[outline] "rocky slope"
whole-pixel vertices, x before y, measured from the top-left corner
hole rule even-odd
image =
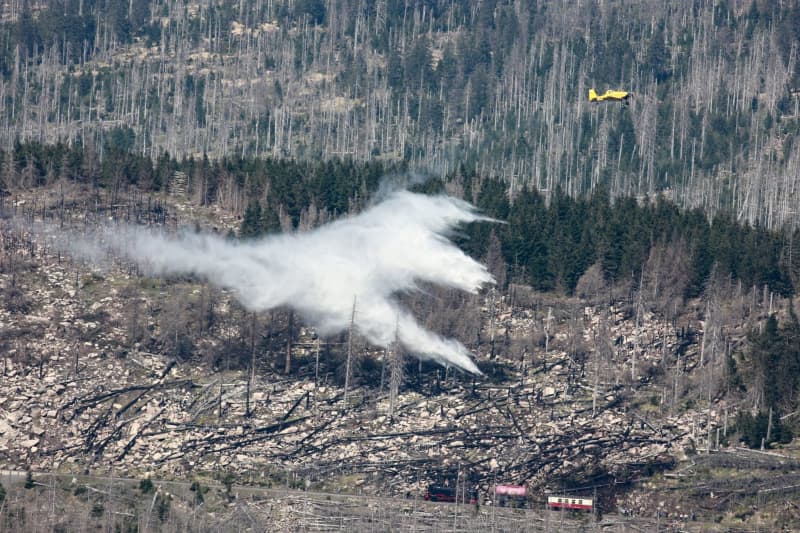
[[[494,482],[525,483],[538,495],[583,487],[585,495],[600,487],[598,496],[606,511],[616,511],[616,498],[636,481],[723,443],[734,411],[716,392],[709,403],[702,387],[723,367],[722,362],[701,362],[703,321],[693,306],[670,323],[647,311],[633,313],[630,303],[601,304],[537,295],[519,288],[515,297],[486,293],[481,311],[483,344],[474,355],[486,375],[476,379],[427,366],[423,375],[408,374],[391,415],[388,387],[365,376],[345,395],[334,361],[324,361],[318,379],[314,367],[317,342],[312,329],[300,328],[292,341],[293,372],[283,375],[273,353],[260,362],[250,388],[247,369],[201,357],[229,337],[248,338],[249,331],[224,292],[216,293],[218,318],[218,328],[197,335],[195,357],[179,360],[171,350],[153,351],[167,326],[165,301],[176,297],[199,298],[204,286],[193,280],[142,281],[127,264],[111,264],[101,271],[71,260],[8,218],[3,223],[1,284],[6,302],[0,312],[3,358],[0,386],[0,468],[174,478],[235,476],[238,481],[334,491],[364,491],[388,495],[421,494],[430,482],[478,488],[486,496]],[[380,367],[383,353],[366,347],[360,356]],[[222,226],[231,223],[211,213],[192,213]],[[133,321],[145,331],[135,343],[130,340]],[[187,220],[178,208],[172,212],[178,220]]]

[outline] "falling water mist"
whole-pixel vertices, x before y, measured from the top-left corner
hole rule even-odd
[[[448,239],[452,231],[461,224],[489,219],[481,215],[468,203],[448,196],[427,196],[401,190],[387,193],[380,202],[357,215],[341,219],[308,232],[272,235],[249,241],[231,241],[216,235],[185,232],[172,235],[157,230],[128,226],[100,229],[92,238],[54,233],[58,246],[77,257],[98,263],[110,254],[135,262],[147,275],[191,274],[199,276],[220,287],[232,290],[235,296],[249,311],[262,311],[282,306],[294,309],[325,336],[339,332],[349,327],[354,299],[357,303],[355,321],[356,329],[373,344],[387,347],[396,339],[413,355],[474,373],[480,373],[466,348],[456,340],[444,338],[423,328],[397,300],[397,294],[418,290],[418,283],[424,282],[474,293],[483,285],[493,283],[493,279],[485,267],[465,254]]]

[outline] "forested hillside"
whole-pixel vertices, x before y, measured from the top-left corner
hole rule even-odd
[[[477,378],[408,357],[402,349],[374,347],[359,333],[321,334],[293,308],[252,311],[200,275],[142,276],[146,261],[106,257],[90,261],[64,255],[63,241],[106,227],[116,233],[135,223],[172,235],[190,227],[244,241],[280,229],[286,234],[263,242],[301,237],[344,212],[352,215],[370,208],[390,175],[405,176],[402,166],[334,160],[313,163],[264,158],[176,159],[164,152],[156,159],[117,150],[104,155],[77,147],[18,143],[1,158],[18,185],[0,199],[0,345],[4,353],[0,394],[0,464],[41,470],[108,472],[125,475],[303,486],[318,490],[410,494],[418,499],[429,483],[474,484],[486,495],[497,479],[526,484],[534,491],[533,508],[555,485],[588,493],[595,488],[602,513],[636,508],[641,517],[662,518],[651,501],[655,487],[676,525],[688,509],[698,509],[698,528],[719,521],[721,530],[752,522],[795,524],[799,517],[785,499],[796,492],[798,469],[792,437],[797,434],[799,324],[792,306],[796,282],[792,230],[776,231],[680,208],[664,200],[645,205],[628,196],[612,200],[603,189],[575,199],[557,190],[548,203],[541,193],[524,190],[509,204],[505,183],[464,169],[414,186],[429,192],[445,190],[475,201],[484,212],[505,222],[467,225],[457,238],[461,247],[488,265],[498,285],[474,295],[426,285],[423,294],[398,295],[425,327],[464,343],[484,375]],[[133,516],[146,525],[152,498],[136,503],[112,492],[90,507],[88,499],[62,515],[36,505],[18,489],[0,519],[8,521],[21,514],[74,524],[108,510],[108,521]],[[740,446],[777,447],[781,455],[743,452]],[[182,520],[178,505],[158,520]],[[53,239],[40,232],[40,223],[54,230]],[[687,479],[682,467],[689,464],[698,471]],[[727,497],[708,500],[709,487]],[[275,516],[260,518],[273,529]]]
[[[688,508],[724,531],[753,524],[800,524],[797,506],[788,501],[799,489],[800,326],[796,311],[800,274],[800,64],[800,1],[582,0],[578,2],[491,0],[202,0],[13,0],[0,6],[0,383],[0,466],[50,470],[220,480],[231,504],[231,483],[282,483],[314,490],[421,496],[430,483],[473,485],[487,495],[496,482],[526,484],[540,501],[559,490],[594,496],[602,513],[641,509],[658,522],[667,508],[686,526]],[[302,240],[330,221],[367,213],[398,188],[465,199],[490,220],[448,226],[432,238],[480,269],[481,283],[460,285],[404,271],[409,283],[386,293],[428,331],[461,345],[481,377],[429,362],[400,338],[399,313],[382,345],[359,328],[370,307],[342,277],[346,316],[334,333],[323,328],[291,298],[253,308],[241,294],[282,284],[275,274],[251,275],[265,286],[233,287],[205,274],[180,247],[178,270],[148,271],[153,255],[137,256],[129,229],[157,239],[206,239],[216,245],[191,257],[223,256],[225,273],[240,262],[213,250],[247,249],[282,241],[299,241],[298,248],[263,247],[258,265],[278,257],[306,288],[338,268],[316,240]],[[626,89],[634,94],[628,102],[589,103],[587,90]],[[457,270],[416,248],[386,255],[391,270],[415,253],[446,270]],[[386,229],[407,225],[418,211],[409,208],[398,224],[379,226],[380,241],[394,244]],[[26,499],[16,493],[0,524],[25,510]],[[147,530],[154,501],[134,511]],[[743,452],[741,444],[780,452]],[[100,246],[109,234],[123,246]]]
[[[528,287],[562,298],[576,297],[590,305],[611,305],[620,301],[673,323],[697,297],[708,306],[701,314],[704,320],[740,331],[721,335],[726,344],[757,326],[742,300],[772,301],[772,296],[794,298],[800,278],[800,228],[773,230],[739,221],[723,211],[710,219],[699,209],[685,210],[663,198],[644,204],[627,195],[613,199],[605,187],[571,198],[558,187],[550,199],[536,190],[522,190],[510,202],[506,182],[481,176],[462,165],[457,171],[412,186],[419,191],[433,193],[448,192],[472,201],[483,213],[501,223],[468,225],[455,237],[460,247],[486,264],[497,282],[498,293],[513,300],[516,287]],[[15,143],[11,152],[0,152],[3,171],[18,184],[10,198],[0,202],[6,215],[37,214],[37,205],[17,208],[19,194],[26,189],[42,195],[40,216],[65,225],[65,208],[97,211],[91,218],[100,223],[99,213],[110,208],[112,220],[169,226],[167,210],[159,203],[146,202],[155,215],[131,212],[131,205],[143,203],[143,197],[185,202],[199,209],[221,209],[235,226],[227,230],[229,238],[248,240],[276,232],[303,233],[347,214],[354,215],[370,205],[395,175],[404,184],[405,165],[335,159],[318,162],[232,156],[219,159],[177,159],[164,152],[156,159],[115,148],[104,155],[78,146]],[[774,407],[786,415],[796,408],[795,395],[800,386],[793,371],[783,371],[798,365],[796,351],[784,349],[799,325],[792,311],[789,322],[752,331],[744,351],[746,372],[737,374],[735,360],[725,377],[744,391],[757,392],[753,405]],[[449,296],[443,297],[443,309],[424,305],[415,311],[453,333],[473,349],[480,349],[480,331],[470,330],[478,321],[478,304]],[[25,296],[13,285],[5,291],[10,309],[24,308]],[[728,309],[720,316],[713,310],[720,306]],[[76,186],[85,198],[75,198]],[[506,356],[515,351],[507,345]],[[183,356],[193,355],[190,347]]]
[[[528,285],[538,290],[614,300],[615,294],[599,295],[593,279],[619,285],[617,297],[623,297],[634,287],[654,286],[652,300],[700,296],[710,275],[729,276],[745,289],[765,287],[783,296],[792,296],[800,279],[800,229],[787,227],[777,231],[739,221],[724,211],[708,219],[700,209],[684,210],[662,197],[651,203],[639,203],[631,195],[613,199],[604,186],[589,193],[570,198],[559,186],[550,197],[536,190],[523,189],[509,200],[506,183],[496,178],[488,178],[462,165],[458,170],[413,186],[424,193],[451,193],[474,204],[485,214],[503,223],[469,225],[458,240],[463,250],[486,261],[503,290],[511,283]],[[155,159],[115,148],[104,155],[79,147],[16,143],[10,152],[0,152],[4,174],[15,186],[12,191],[74,183],[88,187],[114,204],[131,190],[159,194],[180,194],[198,207],[215,205],[241,217],[237,237],[251,238],[274,232],[307,231],[345,214],[355,214],[374,200],[377,190],[406,169],[404,164],[333,159],[320,162],[301,162],[281,158],[225,157],[218,159],[177,159],[164,152]]]
[[[306,159],[337,156],[405,162],[411,167],[445,175],[464,162],[509,184],[511,198],[525,187],[537,188],[548,201],[559,188],[570,197],[602,186],[613,195],[665,195],[682,207],[701,207],[713,213],[724,207],[733,219],[775,227],[785,222],[795,223],[800,143],[793,142],[798,131],[800,2],[751,1],[589,1],[576,3],[449,0],[429,1],[325,2],[318,0],[288,2],[67,0],[39,1],[6,2],[0,30],[0,114],[3,118],[0,140],[7,148],[17,139],[95,146],[100,154],[121,147],[154,158],[165,150],[176,156],[270,155]],[[635,95],[629,107],[612,103],[590,105],[586,97],[587,89],[625,88]]]

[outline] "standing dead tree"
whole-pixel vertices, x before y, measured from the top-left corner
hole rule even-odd
[[[400,387],[404,378],[404,358],[402,350],[397,338],[397,331],[395,334],[395,340],[389,352],[389,367],[390,371],[389,388],[389,417],[393,419]]]
[[[345,372],[345,380],[343,400],[344,408],[347,409],[348,405],[348,395],[352,369],[353,343],[353,334],[356,311],[356,298],[354,295],[350,324],[348,330],[347,353]]]

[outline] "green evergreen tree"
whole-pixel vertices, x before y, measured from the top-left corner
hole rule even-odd
[[[768,318],[762,332],[750,334],[751,358],[754,369],[763,387],[764,408],[772,408],[777,413],[781,414],[790,412],[798,407],[798,392],[800,392],[800,325],[794,316],[788,324],[779,326],[776,316],[772,315]]]
[[[659,83],[664,83],[671,75],[669,64],[670,59],[664,43],[664,38],[663,23],[659,23],[651,38],[645,61],[646,65],[652,71],[654,79]]]
[[[250,239],[258,237],[262,232],[262,211],[260,203],[256,200],[251,202],[246,209],[243,218],[240,228],[239,234],[242,239]]]
[[[311,23],[314,24],[320,25],[325,22],[327,15],[326,5],[324,0],[296,0],[294,10],[295,17],[301,18],[304,16],[308,16]]]
[[[269,201],[261,212],[259,223],[259,234],[270,234],[280,232],[281,228],[279,219],[278,210],[273,207]]]
[[[405,80],[406,86],[415,91],[433,86],[434,84],[430,46],[428,39],[424,37],[419,37],[413,41],[407,54],[404,63]]]

